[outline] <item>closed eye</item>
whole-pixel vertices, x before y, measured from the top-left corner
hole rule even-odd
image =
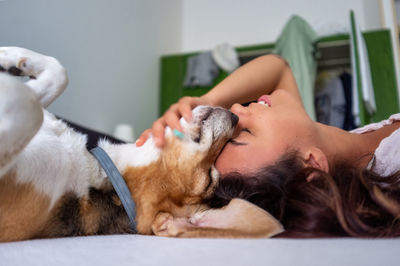
[[[246,132],[250,134],[252,134],[252,133],[249,129],[245,128],[244,128],[240,131],[242,132]]]
[[[233,145],[239,146],[243,145],[247,145],[248,143],[235,140],[236,139],[231,139],[227,142]],[[245,128],[244,128],[239,132],[245,132],[249,134],[253,135],[249,129]]]
[[[248,144],[244,142],[240,142],[233,139],[231,139],[227,142],[233,145],[239,146],[243,145],[247,145]]]

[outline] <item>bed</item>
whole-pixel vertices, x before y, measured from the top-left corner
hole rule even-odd
[[[228,239],[182,239],[135,235],[112,235],[110,236],[98,236],[35,240],[0,244],[0,265],[4,266],[33,265],[43,266],[48,265],[68,266],[91,265],[184,265],[197,266],[228,265],[232,266],[239,265],[255,266],[260,265],[308,265],[342,265],[383,266],[400,265],[400,239],[357,239],[353,238],[319,239],[242,239],[238,240]]]
[[[236,239],[183,239],[136,235],[112,235],[106,236],[72,237],[67,238],[45,239],[6,243],[0,243],[0,266],[36,265],[40,266],[53,265],[63,266],[99,265],[188,265],[193,266],[200,265],[204,266],[219,265],[247,265],[251,266],[262,265],[346,265],[381,266],[400,265],[400,239],[380,239],[376,240],[348,238],[324,239]],[[109,135],[92,130],[72,122],[66,121],[72,127],[88,135],[88,149],[93,148],[100,138],[105,138],[115,143],[121,143],[121,141]]]

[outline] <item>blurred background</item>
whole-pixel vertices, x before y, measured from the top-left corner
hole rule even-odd
[[[90,128],[111,134],[121,125],[134,127],[136,137],[162,113],[168,105],[182,95],[196,95],[209,89],[229,72],[222,68],[216,79],[209,85],[188,86],[183,84],[187,76],[188,58],[206,51],[211,51],[222,44],[228,44],[222,52],[227,51],[232,47],[238,53],[240,64],[248,58],[273,51],[289,20],[296,14],[310,26],[315,34],[313,42],[325,36],[340,36],[333,39],[338,48],[331,53],[341,53],[347,60],[338,61],[338,68],[352,72],[350,49],[350,10],[354,11],[357,24],[362,32],[374,32],[389,28],[389,56],[394,69],[389,75],[394,81],[394,93],[391,97],[397,100],[397,45],[392,38],[398,37],[393,17],[396,13],[397,1],[373,0],[280,0],[74,0],[1,0],[0,5],[0,46],[20,46],[57,58],[67,69],[70,82],[66,92],[48,108],[57,115]],[[317,57],[317,53],[313,51],[312,56]],[[185,89],[194,86],[193,90]],[[171,95],[170,90],[176,90]]]

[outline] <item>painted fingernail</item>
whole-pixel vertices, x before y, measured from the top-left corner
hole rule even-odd
[[[184,134],[178,130],[176,129],[174,129],[173,132],[174,135],[179,138],[182,139],[184,138]]]

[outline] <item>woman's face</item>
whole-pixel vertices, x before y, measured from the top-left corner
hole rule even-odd
[[[231,111],[239,117],[239,123],[233,138],[230,142],[228,142],[219,156],[215,164],[220,173],[223,174],[235,171],[242,173],[247,173],[273,163],[290,148],[299,149],[307,140],[310,135],[311,127],[313,123],[301,108],[288,108],[288,104],[280,105],[275,105],[272,98],[272,107],[259,103],[253,103],[246,107],[236,104],[232,106]]]

